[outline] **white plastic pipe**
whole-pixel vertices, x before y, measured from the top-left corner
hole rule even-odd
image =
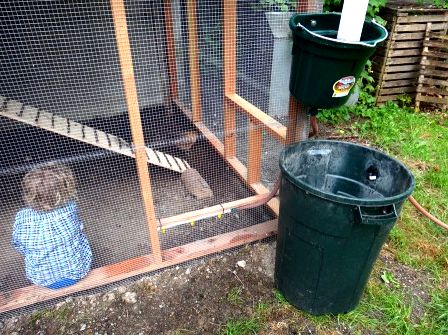
[[[340,23],[338,31],[337,39],[349,42],[356,42],[360,41],[360,39],[367,10],[369,0],[344,0]]]

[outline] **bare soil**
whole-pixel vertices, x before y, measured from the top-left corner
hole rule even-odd
[[[168,269],[154,275],[146,276],[99,293],[76,297],[71,297],[27,313],[13,316],[9,315],[0,321],[0,334],[38,334],[42,335],[65,334],[157,334],[165,335],[184,334],[220,334],[229,320],[239,320],[254,317],[255,311],[260,303],[275,307],[265,316],[264,325],[259,334],[291,335],[296,334],[354,334],[353,330],[342,324],[321,328],[307,314],[299,312],[289,305],[280,305],[275,297],[274,276],[275,242],[261,242],[178,267]],[[427,290],[430,280],[427,274],[399,264],[387,250],[383,250],[371,280],[380,281],[379,275],[383,270],[392,272],[404,290],[406,299],[413,299],[417,296],[427,301]],[[413,317],[418,317],[423,310],[420,304],[414,304]]]

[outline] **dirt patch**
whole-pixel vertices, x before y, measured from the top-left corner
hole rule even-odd
[[[170,335],[193,334],[221,334],[229,321],[254,320],[260,324],[258,334],[294,335],[307,334],[354,334],[356,329],[333,318],[315,319],[287,304],[275,293],[273,280],[275,256],[275,242],[252,244],[236,251],[228,252],[182,266],[165,270],[151,276],[146,276],[126,285],[119,286],[104,292],[75,298],[70,297],[50,307],[0,321],[0,334],[38,334],[42,335],[65,334],[155,334]],[[398,263],[386,247],[381,253],[377,270],[370,280],[379,281],[378,270],[391,272],[400,285],[398,289],[403,293],[407,304],[412,304],[413,308],[410,322],[416,324],[425,312],[423,304],[429,300],[428,290],[431,280],[427,274]]]
[[[428,273],[414,269],[406,265],[401,264],[396,261],[394,255],[386,249],[383,249],[378,259],[383,263],[383,270],[392,273],[393,277],[397,282],[403,293],[407,303],[414,307],[412,307],[411,319],[415,324],[425,314],[424,304],[429,302],[431,298],[428,293],[431,285],[431,278]],[[391,287],[397,284],[394,283],[383,283],[386,285]]]
[[[51,308],[38,311],[7,320],[0,334],[74,334],[82,333],[89,334],[174,334],[189,334],[213,334],[218,332],[228,319],[238,319],[249,315],[251,310],[257,303],[273,300],[273,279],[264,272],[273,273],[273,244],[260,244],[257,248],[247,247],[236,253],[227,253],[215,256],[207,261],[203,260],[189,267],[177,267],[149,277],[145,277],[128,286],[120,286],[108,292],[77,298],[68,298]]]

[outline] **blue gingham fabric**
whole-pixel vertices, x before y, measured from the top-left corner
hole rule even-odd
[[[26,208],[19,211],[16,216],[13,232],[13,245],[25,258],[26,275],[30,281],[37,285],[48,286],[64,278],[71,279],[81,279],[88,273],[92,259],[92,253],[79,216],[77,206],[73,200],[63,207],[47,212]]]

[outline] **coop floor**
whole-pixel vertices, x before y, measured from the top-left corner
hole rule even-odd
[[[34,164],[57,159],[68,162],[75,172],[78,184],[78,201],[80,212],[94,255],[94,268],[151,253],[147,227],[134,160],[120,155],[111,155],[105,151],[99,151],[87,145],[54,135],[33,127],[15,125],[16,129],[6,137],[0,138],[1,146],[8,148],[9,156],[1,155],[0,198],[0,245],[2,252],[0,259],[0,291],[3,292],[30,285],[25,276],[23,258],[11,246],[12,227],[15,214],[23,205],[21,198],[20,184],[26,169]],[[157,218],[166,217],[243,198],[252,194],[205,139],[200,138],[188,152],[184,152],[169,144],[186,131],[194,129],[182,115],[175,114],[168,118],[163,117],[164,125],[156,125],[159,119],[153,115],[165,115],[163,109],[153,109],[143,114],[143,123],[146,134],[151,134],[146,140],[158,149],[186,159],[196,169],[209,184],[214,193],[213,199],[197,200],[188,193],[181,182],[179,174],[164,169],[151,166],[150,170]],[[189,224],[170,229],[159,235],[164,249],[169,248],[266,221],[273,218],[265,208],[258,208],[227,215],[220,219],[214,218],[198,222],[193,227]],[[105,123],[110,129],[99,127],[112,133],[127,138],[126,131],[120,130],[123,120],[118,117]],[[73,159],[77,154],[89,159]],[[9,170],[16,171],[13,175],[4,172]],[[52,144],[49,151],[49,140]],[[152,117],[145,119],[145,115]]]

